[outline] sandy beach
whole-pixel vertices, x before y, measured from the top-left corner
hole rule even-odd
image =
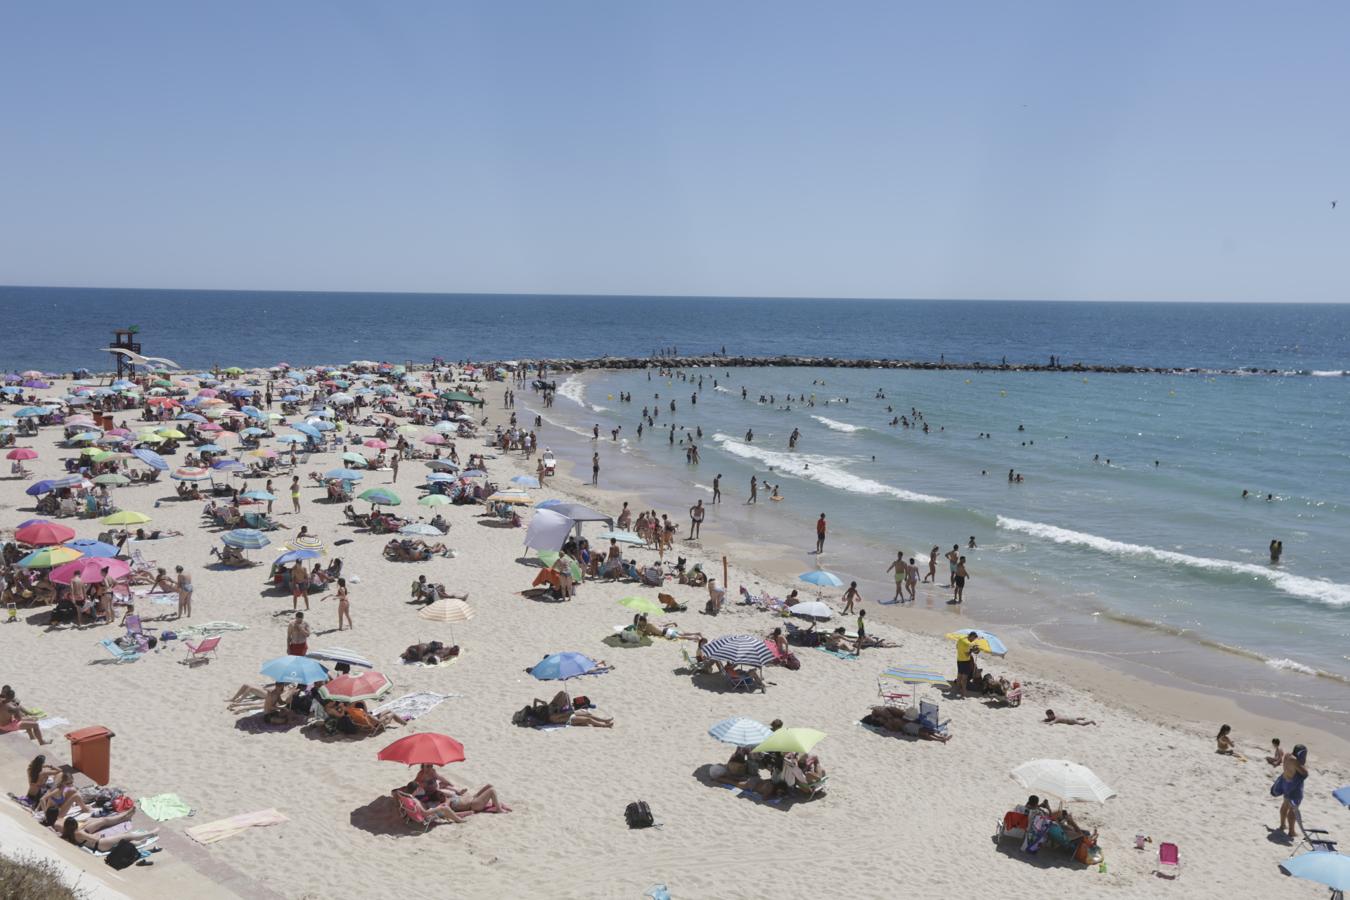
[[[130,545],[161,567],[185,566],[195,583],[193,622],[237,622],[205,665],[187,666],[181,641],[167,641],[135,662],[116,664],[97,642],[120,632],[114,625],[48,628],[47,609],[20,609],[17,622],[0,627],[4,677],[25,703],[67,720],[45,752],[63,762],[70,757],[63,731],[96,724],[112,729],[112,783],[138,798],[172,791],[194,814],[163,823],[165,849],[153,867],[115,872],[61,842],[10,801],[13,825],[127,897],[211,896],[360,898],[430,890],[471,897],[635,897],[662,883],[674,898],[932,895],[1047,892],[1085,897],[1321,897],[1325,889],[1282,876],[1276,867],[1294,848],[1272,837],[1280,801],[1268,792],[1277,772],[1262,760],[1271,736],[1310,748],[1304,822],[1337,832],[1346,814],[1329,792],[1350,781],[1350,747],[1321,731],[1246,714],[1231,703],[1142,681],[1078,659],[1011,647],[1006,659],[985,660],[986,670],[1023,683],[1025,702],[1012,710],[921,688],[951,724],[947,744],[877,734],[858,723],[878,699],[878,673],[901,662],[956,675],[951,616],[923,606],[948,594],[921,584],[916,609],[866,604],[870,633],[900,645],[847,658],[799,647],[800,669],[766,668],[767,691],[733,694],[718,680],[689,677],[680,654],[693,643],[659,639],[647,646],[619,646],[613,630],[633,617],[617,600],[658,593],[635,583],[587,581],[569,603],[538,602],[521,596],[539,570],[523,535],[473,506],[442,506],[455,556],[408,564],[382,558],[386,538],[354,530],[307,474],[341,466],[338,448],[301,464],[302,510],[291,514],[280,475],[274,545],[248,554],[263,564],[239,571],[214,566],[221,530],[202,517],[203,501],[179,501],[172,481],[113,488],[118,506],[152,515],[151,527],[184,534]],[[382,735],[357,739],[261,724],[256,715],[228,713],[225,702],[240,684],[263,684],[260,663],[284,653],[292,599],[264,584],[269,562],[302,525],[323,540],[350,580],[352,631],[337,632],[336,601],[310,596],[311,648],[344,647],[364,655],[394,682],[389,699],[417,691],[448,695],[424,716]],[[1098,834],[1105,865],[1086,867],[1047,849],[1032,857],[993,837],[997,821],[1028,794],[1008,773],[1021,762],[1065,758],[1089,767],[1117,792],[1103,804],[1071,803],[1074,818]],[[736,714],[826,732],[816,751],[829,773],[828,788],[817,797],[768,802],[711,783],[708,766],[726,761],[731,749],[707,736],[709,725]],[[376,760],[376,751],[401,735],[433,730],[463,742],[467,760],[444,768],[457,784],[493,785],[512,810],[418,833],[400,820],[389,792],[411,777],[406,767]],[[699,542],[678,541],[676,553],[721,578],[723,555],[730,559],[729,602],[717,617],[702,614],[707,591],[668,581],[664,589],[689,608],[668,618],[707,636],[766,633],[784,621],[733,600],[741,585],[781,596],[794,586],[786,554],[719,535],[714,508]],[[613,664],[612,672],[571,681],[615,727],[536,730],[511,724],[513,712],[558,690],[524,671],[548,653],[573,650]],[[61,428],[51,425],[19,443],[37,450],[30,477],[0,479],[4,536],[33,515],[27,485],[62,472]],[[476,617],[452,626],[424,621],[409,601],[409,583],[422,575],[468,597]],[[182,835],[186,828],[273,807],[288,819],[202,847]],[[387,485],[403,498],[399,514],[428,519],[433,511],[413,503],[428,468],[410,459],[398,471],[369,472],[359,489]],[[624,500],[640,510],[641,499],[589,487],[563,472],[530,497],[575,499],[614,515]],[[7,792],[24,793],[23,766],[38,748],[21,733],[0,736],[0,777]],[[453,664],[432,668],[400,664],[399,654],[413,642],[453,639],[463,651]],[[490,479],[502,486],[535,466],[516,453],[487,460]],[[482,384],[486,434],[507,420],[502,383]],[[1159,842],[1179,844],[1182,869],[1176,882],[1155,875]],[[636,799],[648,801],[660,828],[629,830],[623,808]],[[1214,735],[1221,721],[1233,724],[1245,761],[1215,753]],[[180,629],[172,605],[139,608],[149,629]],[[1041,721],[1045,708],[1099,722],[1089,727],[1048,726]],[[60,519],[88,539],[105,529],[95,520]],[[459,455],[488,451],[481,440],[459,439]],[[135,411],[116,414],[138,430]],[[1137,833],[1154,841],[1135,850]]]

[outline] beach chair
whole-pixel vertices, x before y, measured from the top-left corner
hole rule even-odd
[[[131,551],[130,559],[132,571],[146,571],[155,572],[156,561],[152,561],[146,560],[142,552],[138,547]]]
[[[194,644],[191,640],[184,640],[184,645],[188,652],[188,657],[184,662],[190,666],[198,662],[207,662],[210,655],[215,655],[221,636],[213,636]]]
[[[724,676],[730,685],[733,691],[741,691],[739,690],[753,691],[755,684],[754,680],[748,672],[743,674],[734,674],[727,667],[723,667],[722,672]]]
[[[415,798],[400,790],[394,790],[391,795],[397,804],[400,816],[410,827],[419,829],[424,833],[440,821],[438,817],[430,815],[420,802]]]
[[[909,706],[912,699],[912,692],[902,691],[895,680],[883,677],[877,679],[878,693],[884,706],[903,707]]]
[[[690,656],[686,648],[681,647],[680,652],[687,668],[694,674],[699,674],[708,672],[710,667],[707,661],[699,661]]]
[[[1155,873],[1163,877],[1172,878],[1180,877],[1179,847],[1174,843],[1164,842],[1159,845],[1158,854],[1158,865]]]
[[[1007,811],[1002,820],[996,824],[996,841],[1002,841],[1009,838],[1020,843],[1025,837],[1027,828],[1029,824],[1029,818],[1026,813],[1015,810]]]
[[[939,715],[939,705],[926,701],[921,701],[919,722],[922,727],[935,734],[946,734],[950,720],[940,722]]]
[[[1309,851],[1337,852],[1337,842],[1331,839],[1328,831],[1324,829],[1307,829],[1303,822],[1301,810],[1296,808],[1296,818],[1299,830],[1302,837],[1299,843],[1294,848],[1291,856],[1306,848]]]
[[[142,654],[140,650],[132,650],[123,648],[116,643],[116,639],[108,638],[99,642],[102,647],[113,656],[117,663],[128,662],[133,662],[139,659]]]
[[[125,627],[127,635],[136,638],[138,642],[144,641],[146,637],[143,630],[140,616],[126,616]]]
[[[825,793],[826,788],[830,777],[827,775],[814,782],[811,782],[802,780],[795,783],[793,788],[809,799],[814,799],[819,795]]]

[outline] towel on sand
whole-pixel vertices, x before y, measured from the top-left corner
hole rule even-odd
[[[859,657],[855,654],[842,651],[835,651],[819,645],[816,649],[841,659],[850,660],[857,660]]]
[[[432,692],[413,692],[387,702],[376,708],[373,712],[377,714],[392,712],[406,719],[415,719],[424,716],[447,698],[462,696],[457,694],[443,694]]]
[[[193,810],[177,795],[173,793],[165,793],[159,795],[139,799],[138,805],[142,812],[156,821],[162,822],[189,815]]]
[[[177,633],[180,638],[187,636],[201,636],[208,637],[223,634],[227,632],[247,630],[247,626],[226,621],[212,621],[202,624],[197,624],[178,630]]]
[[[39,727],[44,731],[55,729],[58,726],[64,726],[70,724],[69,720],[61,717],[51,717],[38,720]]]
[[[261,827],[279,824],[288,821],[287,817],[280,813],[274,807],[223,819],[186,829],[185,833],[193,840],[203,845],[210,844],[241,833],[252,827]]]

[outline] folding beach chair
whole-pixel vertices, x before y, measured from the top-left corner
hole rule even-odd
[[[900,690],[895,681],[884,677],[879,677],[877,681],[878,693],[883,705],[894,707],[907,707],[912,699],[912,693]]]
[[[937,704],[921,700],[919,722],[922,727],[936,734],[946,734],[949,721],[939,721],[939,708]]]
[[[1002,820],[996,824],[996,840],[1012,839],[1020,842],[1024,839],[1029,822],[1029,817],[1027,813],[1014,810],[1008,810]]]
[[[184,662],[188,665],[193,665],[198,662],[207,662],[210,655],[215,655],[217,647],[221,641],[221,636],[214,636],[194,644],[191,640],[184,640],[184,645],[188,652],[188,656]]]
[[[1296,819],[1302,839],[1295,847],[1291,856],[1306,848],[1309,851],[1321,851],[1337,853],[1337,842],[1331,839],[1328,831],[1324,829],[1307,829],[1303,822],[1301,810],[1296,808]]]
[[[710,670],[709,664],[705,661],[699,661],[690,656],[686,648],[681,647],[680,651],[687,668],[694,674],[704,673]]]
[[[731,672],[724,666],[722,671],[727,680],[734,691],[744,690],[748,691],[752,691],[755,685],[754,680],[748,672],[743,674],[737,675]]]
[[[409,826],[425,832],[438,822],[437,818],[430,815],[419,801],[415,798],[402,791],[396,790],[391,793],[398,806],[400,816]]]
[[[133,650],[124,648],[118,645],[115,639],[109,638],[99,642],[102,647],[114,657],[117,663],[128,662],[133,662],[139,659],[142,654],[140,650]]]
[[[1180,876],[1179,847],[1174,843],[1164,842],[1159,845],[1158,854],[1158,864],[1156,872],[1163,877],[1174,878]]]

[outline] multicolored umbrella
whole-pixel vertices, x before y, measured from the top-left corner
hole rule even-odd
[[[1006,656],[1008,650],[1001,640],[995,635],[986,631],[975,629],[965,629],[945,634],[946,640],[957,641],[967,638],[972,631],[977,635],[977,639],[974,643],[985,653],[1001,657]]]
[[[82,554],[76,549],[58,545],[45,547],[34,551],[23,558],[17,563],[21,567],[30,569],[51,568],[82,558]]]
[[[313,551],[322,554],[326,552],[324,542],[317,536],[306,534],[294,538],[286,542],[285,546],[292,550],[304,550]]]
[[[255,529],[235,529],[222,536],[223,543],[228,546],[240,549],[260,549],[271,544],[270,539],[260,531]]]
[[[208,480],[211,478],[211,473],[208,469],[199,467],[180,467],[173,472],[170,477],[176,480],[194,482]]]

